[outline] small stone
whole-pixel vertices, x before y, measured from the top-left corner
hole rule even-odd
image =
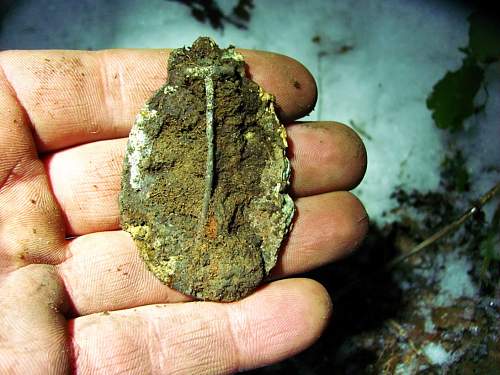
[[[203,37],[196,40],[192,47],[173,50],[170,55],[167,82],[151,97],[138,114],[130,134],[125,158],[120,197],[121,222],[123,229],[131,235],[145,263],[158,279],[181,292],[202,300],[233,301],[245,297],[257,287],[276,264],[280,247],[291,226],[294,210],[294,203],[287,193],[290,175],[290,163],[286,156],[286,131],[277,118],[274,109],[274,98],[245,76],[245,64],[242,56],[232,46],[222,50],[209,38]]]

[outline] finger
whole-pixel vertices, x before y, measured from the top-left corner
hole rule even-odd
[[[263,51],[243,50],[239,51],[243,53],[246,62],[249,68],[248,72],[249,78],[253,80],[263,87],[264,90],[276,96],[276,106],[280,119],[285,123],[289,123],[310,113],[314,108],[317,98],[317,88],[314,78],[304,65],[287,56]]]
[[[30,118],[39,151],[48,151],[93,141],[127,136],[136,113],[142,105],[166,80],[169,50],[107,50],[98,52],[84,51],[8,51],[0,53],[0,64]],[[305,114],[312,110],[316,97],[316,87],[312,76],[299,62],[282,55],[246,50],[244,54],[249,67],[249,73],[255,81],[277,97],[277,104],[283,121],[288,122]]]
[[[0,68],[0,227],[0,274],[10,271],[31,263],[58,263],[64,259],[64,253],[61,248],[64,243],[64,223],[54,198],[51,192],[48,179],[43,164],[38,158],[37,151],[28,125],[29,121],[8,81]]]
[[[71,304],[72,310],[70,314],[74,316],[87,315],[95,312],[117,310],[149,304],[189,301],[188,297],[168,287],[155,278],[153,274],[147,270],[146,266],[140,258],[132,239],[126,232],[120,231],[100,232],[79,237],[71,241],[68,248],[68,259],[57,266],[58,274],[64,282]]]
[[[94,232],[119,229],[118,192],[119,194],[123,159],[126,147],[126,138],[92,143],[58,152],[45,160],[54,193],[59,204],[66,216],[68,233],[77,235]],[[366,153],[362,142],[354,132],[344,125],[335,123],[292,124],[288,129],[290,147],[289,154],[292,165],[292,193],[297,197],[318,194],[331,191],[352,189],[361,180],[366,168]]]
[[[368,216],[361,202],[352,194],[348,192],[333,192],[299,199],[296,203],[297,210],[293,228],[271,276],[275,278],[305,272],[339,259],[349,254],[360,245],[368,230]]]
[[[331,304],[327,291],[319,284],[309,279],[290,279],[272,283],[245,299],[236,303],[222,304],[203,302],[194,302],[182,304],[147,306],[133,309],[93,315],[77,318],[70,325],[73,335],[70,341],[74,352],[74,368],[80,373],[129,373],[224,374],[228,374],[270,364],[291,356],[310,346],[319,336],[324,329],[331,313]]]
[[[58,266],[58,272],[64,282],[76,316],[107,310],[115,310],[148,304],[185,301],[187,297],[168,288],[153,276],[139,257],[136,247],[128,234],[121,231],[97,233],[81,236],[71,241],[69,247],[69,258]],[[359,244],[367,230],[367,215],[360,203],[351,193],[339,192],[298,199],[296,220],[292,231],[284,246],[272,277],[282,277],[297,273],[304,272],[344,256]]]
[[[350,190],[357,186],[365,174],[367,163],[366,149],[360,137],[348,126],[334,122],[313,122],[296,124],[287,127],[289,146],[288,154],[293,166],[292,192],[297,196],[305,196],[323,193],[331,191]]]
[[[68,360],[66,322],[62,314],[66,312],[66,305],[64,288],[52,266],[33,263],[3,276],[0,285],[0,374],[56,374],[69,372]]]

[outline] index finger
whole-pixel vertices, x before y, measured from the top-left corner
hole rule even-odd
[[[29,117],[39,152],[55,150],[94,141],[128,136],[133,120],[141,105],[166,81],[169,50],[128,50],[81,51],[7,51],[0,53],[0,66],[16,94],[17,98]],[[283,122],[290,122],[305,115],[313,109],[316,98],[316,85],[311,75],[303,65],[287,56],[266,52],[243,50],[249,76],[266,90],[276,96],[278,112]]]

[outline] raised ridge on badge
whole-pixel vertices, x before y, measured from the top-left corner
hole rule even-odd
[[[190,47],[173,50],[169,56],[167,81],[147,102],[138,114],[130,134],[125,159],[119,200],[122,228],[130,234],[149,270],[164,283],[181,292],[202,300],[231,301],[240,299],[251,293],[269,273],[276,263],[280,247],[291,226],[295,206],[287,192],[290,176],[290,163],[286,156],[286,131],[275,114],[273,97],[245,76],[245,64],[242,56],[232,46],[221,50],[211,38],[200,37]]]

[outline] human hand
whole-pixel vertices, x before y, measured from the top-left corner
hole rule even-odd
[[[321,285],[309,279],[286,279],[270,282],[245,299],[232,303],[195,302],[159,282],[146,268],[128,234],[119,230],[118,196],[127,136],[137,110],[166,79],[168,50],[114,50],[97,52],[51,51],[9,51],[0,53],[0,239],[0,373],[158,373],[228,373],[261,366],[284,359],[308,347],[322,333],[331,312],[330,297]],[[361,204],[349,191],[362,179],[366,165],[366,153],[361,141],[350,129],[338,123],[295,123],[288,127],[293,174],[292,189],[297,209],[295,224],[270,278],[278,279],[321,266],[347,254],[363,239],[367,229],[367,216]],[[301,64],[285,56],[243,50],[253,80],[276,96],[281,119],[288,124],[308,113],[314,106],[316,91],[314,80]]]

